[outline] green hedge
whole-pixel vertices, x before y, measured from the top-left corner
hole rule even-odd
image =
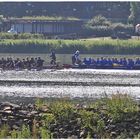
[[[112,26],[98,26],[88,27],[84,27],[82,32],[81,33],[82,36],[87,37],[92,36],[101,37],[105,37],[113,35],[114,33],[116,34],[120,32],[124,32],[125,34],[134,35],[135,31],[134,33],[134,27],[131,25],[126,25],[118,23],[114,24],[110,25]]]
[[[1,32],[0,35],[0,39],[43,39],[44,38],[43,34],[36,34],[26,33],[22,33],[17,35],[10,33]]]
[[[113,32],[113,30],[108,26],[95,26],[91,27],[85,27],[81,33],[82,36],[87,37],[91,36],[100,37],[104,37],[111,36]]]
[[[0,43],[0,52],[3,53],[49,53],[51,49],[57,50],[55,51],[58,53],[63,53],[61,54],[72,53],[78,49],[81,53],[95,54],[140,54],[140,41],[136,39],[124,40],[118,40],[106,39],[88,40],[43,40],[40,39],[36,40],[1,40]]]

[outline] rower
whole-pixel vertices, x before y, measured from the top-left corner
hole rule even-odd
[[[39,57],[38,56],[37,63],[37,67],[40,71],[43,67],[44,60]]]
[[[81,62],[80,58],[79,57],[79,50],[77,50],[72,57],[72,64],[74,65],[82,63]]]
[[[22,67],[22,63],[20,59],[18,57],[15,61],[15,68],[17,69],[21,69]]]
[[[31,68],[31,66],[29,58],[27,57],[25,61],[25,69],[26,67],[29,71]]]
[[[138,65],[140,64],[140,59],[138,58],[136,58],[135,64]]]
[[[56,64],[56,58],[55,51],[51,51],[51,56],[50,54],[51,59],[50,64]]]

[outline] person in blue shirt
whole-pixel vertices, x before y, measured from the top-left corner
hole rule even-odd
[[[124,66],[127,66],[127,62],[126,58],[123,58],[122,63]]]
[[[127,69],[128,68],[129,69],[133,69],[134,65],[134,61],[132,59],[128,59]]]
[[[119,62],[117,58],[115,58],[114,61],[114,63],[119,64]]]
[[[100,58],[97,58],[96,63],[96,65],[100,65]]]
[[[91,64],[91,58],[89,58],[87,62],[87,65],[90,66]]]
[[[123,65],[123,60],[124,59],[120,58],[119,63],[121,65]]]
[[[85,57],[83,60],[83,64],[87,65],[85,64],[87,64],[87,59]]]
[[[139,65],[140,63],[140,59],[138,57],[135,62],[136,65]]]
[[[107,59],[105,57],[103,60],[104,65],[107,65],[108,63]]]
[[[96,61],[92,58],[91,60],[91,64],[94,65],[96,65]]]
[[[113,63],[110,58],[108,58],[107,63],[109,66],[112,66]]]
[[[100,62],[101,66],[104,66],[104,58],[102,56]]]

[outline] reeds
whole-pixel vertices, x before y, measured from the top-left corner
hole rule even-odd
[[[66,54],[75,52],[76,50],[80,50],[80,53],[83,54],[140,54],[140,44],[139,40],[135,39],[125,40],[118,40],[106,39],[88,40],[51,40],[37,39],[19,40],[12,40],[8,39],[10,40],[1,40],[0,43],[0,52],[3,53],[13,53],[11,52],[18,53],[28,53],[26,52],[33,53],[49,53],[51,49],[53,49],[58,53]]]

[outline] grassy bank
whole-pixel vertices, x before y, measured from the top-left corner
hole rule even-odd
[[[73,53],[76,49],[80,50],[81,53],[90,54],[140,54],[140,41],[136,39],[124,40],[117,40],[107,39],[81,40],[52,40],[34,39],[30,39],[28,40],[1,40],[0,43],[0,52],[3,53],[49,53],[51,49],[55,49],[57,53]]]
[[[9,117],[3,117],[1,113],[1,119],[7,119],[7,123],[1,124],[0,134],[0,138],[97,138],[140,138],[140,129],[139,125],[140,121],[139,117],[140,113],[139,110],[139,106],[132,98],[127,95],[117,94],[119,95],[114,95],[110,98],[106,97],[93,102],[86,103],[82,103],[76,104],[78,103],[67,99],[60,99],[50,102],[45,102],[37,98],[35,105],[26,105],[26,111],[21,110],[20,109],[18,113],[19,106],[15,105],[16,111],[14,112],[16,117],[16,122],[13,126],[8,124],[12,118],[12,122],[14,122],[14,117],[12,109],[6,112],[7,106],[4,110],[4,115]],[[18,121],[18,115],[20,111],[20,117]],[[34,114],[33,111],[35,116],[31,115],[29,119],[29,114]],[[26,114],[26,113],[29,109],[31,111]],[[16,124],[20,124],[20,127]],[[21,123],[23,118],[23,123]]]

